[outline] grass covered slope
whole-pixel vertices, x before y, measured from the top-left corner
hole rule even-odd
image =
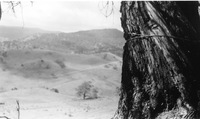
[[[111,118],[115,111],[117,107],[118,98],[117,96],[118,94],[116,88],[120,86],[121,68],[121,61],[119,57],[109,53],[92,54],[88,55],[84,54],[66,54],[48,50],[9,50],[9,51],[1,53],[0,58],[0,73],[1,77],[0,84],[0,103],[4,103],[0,107],[0,116],[5,115],[11,118],[17,118],[16,104],[16,100],[19,100],[21,108],[21,119],[64,119],[68,118],[77,119],[93,119],[97,118],[100,119]],[[80,85],[86,81],[91,81],[93,86],[98,89],[98,99],[91,99],[83,100],[76,95],[76,88]]]
[[[2,65],[4,70],[7,70],[17,75],[21,75],[30,78],[40,78],[49,79],[53,78],[66,75],[71,72],[78,70],[82,70],[81,68],[104,64],[109,63],[110,61],[106,59],[104,59],[96,55],[87,55],[65,54],[51,51],[39,50],[12,50],[2,53],[2,56],[0,56],[1,61],[1,65]]]

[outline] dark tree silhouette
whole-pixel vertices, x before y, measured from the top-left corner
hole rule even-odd
[[[76,89],[77,93],[77,96],[82,97],[84,100],[90,96],[90,92],[92,88],[93,87],[94,87],[90,81],[86,81],[84,82]]]
[[[154,119],[164,112],[181,109],[186,111],[186,115],[191,115],[188,117],[197,119],[199,111],[198,106],[199,100],[198,96],[200,73],[200,23],[198,11],[198,2],[193,1],[189,2],[157,1],[123,1],[121,4],[121,22],[124,32],[124,37],[126,41],[124,48],[122,72],[121,93],[117,111],[113,118],[114,119]]]

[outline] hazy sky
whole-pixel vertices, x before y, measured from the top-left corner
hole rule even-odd
[[[48,30],[58,31],[71,32],[82,30],[94,29],[111,28],[116,28],[120,30],[121,30],[120,15],[119,9],[120,7],[120,2],[118,1],[114,1],[115,6],[114,7],[114,14],[106,18],[102,13],[105,13],[105,9],[102,10],[104,4],[106,4],[106,1],[34,1],[33,5],[29,2],[22,2],[22,6],[21,7],[19,6],[15,8],[15,14],[11,11],[5,3],[2,3],[2,7],[3,13],[2,18],[0,22],[0,25],[18,26],[23,27],[36,27]]]

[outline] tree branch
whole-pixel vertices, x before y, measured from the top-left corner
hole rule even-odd
[[[0,118],[11,119],[6,116],[0,116]]]

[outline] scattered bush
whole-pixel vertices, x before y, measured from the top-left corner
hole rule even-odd
[[[54,88],[53,88],[50,90],[56,93],[59,93],[59,90]]]
[[[7,51],[4,51],[2,54],[2,55],[4,58],[8,57]]]
[[[55,75],[57,74],[51,73],[51,77],[57,79],[55,78],[59,78]]]
[[[0,102],[0,105],[5,105],[5,103]]]
[[[59,93],[59,90],[55,88],[51,88],[51,89],[47,87],[44,86],[40,87],[43,88],[47,90],[49,90],[56,93]]]
[[[44,68],[46,69],[50,69],[51,68],[49,64],[47,64]]]
[[[68,114],[69,117],[73,117],[73,115],[72,114]]]
[[[114,70],[118,70],[118,68],[115,64],[113,67]]]
[[[103,59],[106,59],[107,58],[107,54],[104,54]]]
[[[59,59],[55,60],[55,61],[61,68],[65,68],[66,67],[63,61]]]
[[[19,90],[15,87],[10,90]]]
[[[111,67],[108,65],[103,66],[106,68],[107,68]]]
[[[50,88],[43,86],[41,88],[47,89],[48,90]]]

